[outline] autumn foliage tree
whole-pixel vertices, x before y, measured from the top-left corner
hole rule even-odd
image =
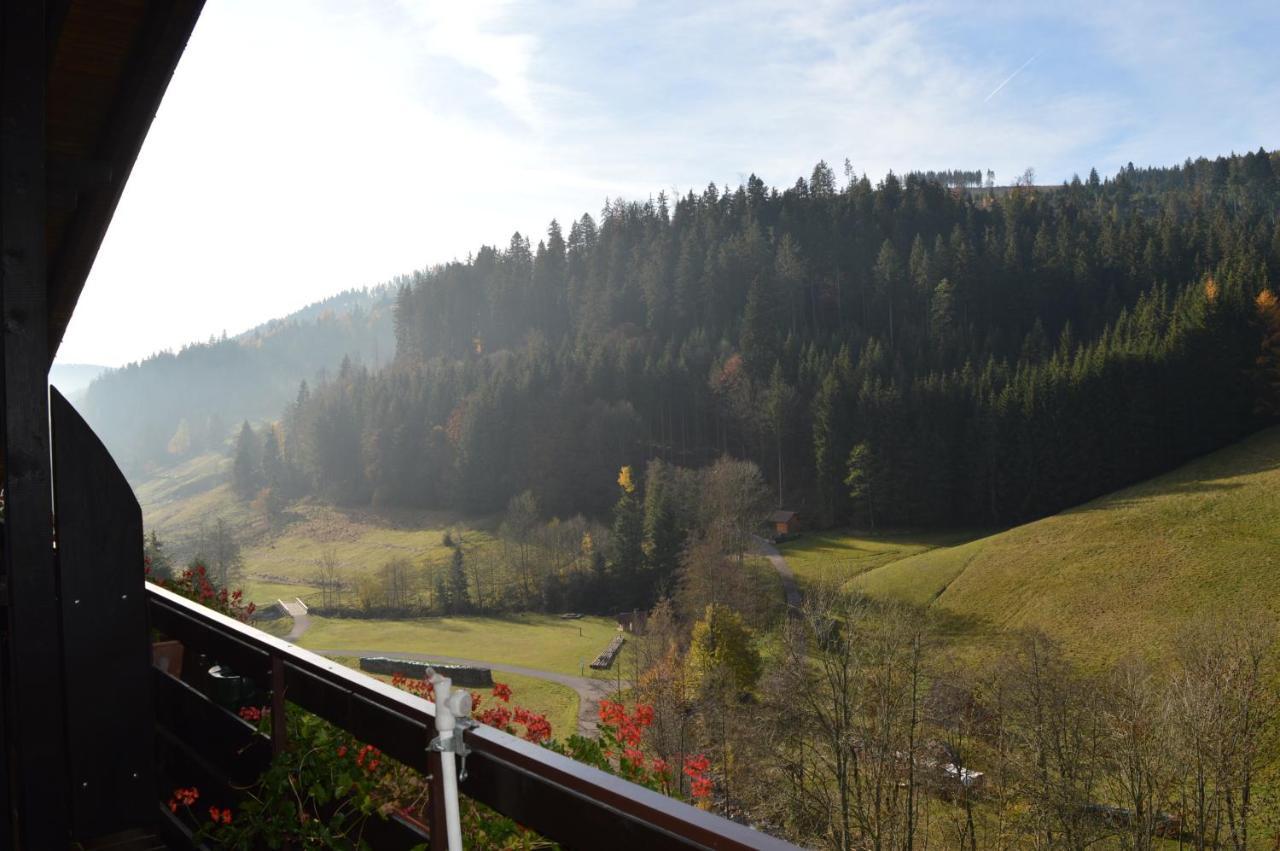
[[[1261,411],[1272,417],[1280,416],[1280,301],[1270,289],[1263,289],[1255,299],[1256,312],[1262,335],[1259,353],[1256,360],[1256,372],[1259,385],[1258,406]]]

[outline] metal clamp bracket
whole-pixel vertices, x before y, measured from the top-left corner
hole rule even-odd
[[[438,735],[428,743],[427,751],[456,754],[461,760],[458,778],[460,782],[467,779],[466,759],[471,750],[467,745],[463,734],[465,730],[476,726],[476,722],[466,718],[458,718],[456,728],[452,736],[447,739],[443,739]]]

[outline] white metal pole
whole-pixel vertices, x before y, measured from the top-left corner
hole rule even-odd
[[[431,678],[434,689],[436,714],[435,724],[441,749],[441,771],[449,851],[463,851],[457,778],[457,768],[452,743],[455,733],[458,711],[465,716],[470,712],[470,696],[465,690],[453,695],[450,679],[434,672]]]

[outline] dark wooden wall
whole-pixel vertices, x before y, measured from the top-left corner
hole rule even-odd
[[[3,544],[4,600],[3,706],[9,802],[17,824],[5,825],[7,845],[28,848],[66,848],[68,835],[67,758],[64,736],[64,706],[57,584],[52,539],[47,380],[49,360],[45,246],[46,180],[45,98],[47,63],[45,3],[38,0],[0,2],[0,356],[0,415],[6,501]]]
[[[157,795],[153,773],[155,722],[144,571],[142,512],[129,484],[93,431],[55,388],[50,393],[57,562],[60,585],[72,834],[78,838],[91,838],[146,824],[154,819]]]

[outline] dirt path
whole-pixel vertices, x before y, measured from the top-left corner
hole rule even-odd
[[[579,695],[578,732],[584,735],[595,735],[599,701],[612,695],[617,690],[617,680],[596,679],[545,671],[522,666],[434,654],[380,650],[354,649],[316,649],[311,652],[330,657],[348,656],[363,657],[376,656],[486,668],[498,672],[512,673],[559,684],[573,689]]]
[[[310,626],[310,620],[307,606],[296,597],[294,601],[277,600],[278,604],[293,618],[293,626],[291,630],[284,638],[289,641],[296,642]]]
[[[759,551],[767,558],[778,573],[781,579],[787,604],[790,610],[796,610],[800,607],[803,598],[792,571],[779,551],[770,541],[755,535],[755,540]]]

